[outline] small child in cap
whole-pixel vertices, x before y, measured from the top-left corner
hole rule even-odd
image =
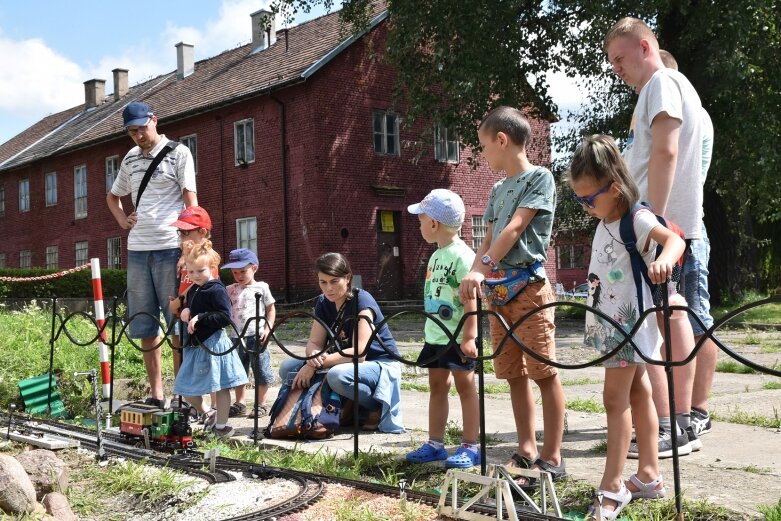
[[[239,357],[248,375],[249,373],[250,359],[255,360],[255,355],[247,351],[255,351],[267,337],[275,322],[275,300],[267,283],[254,280],[259,266],[258,256],[252,251],[245,248],[231,250],[227,263],[221,269],[231,269],[235,282],[226,288],[232,304],[232,320],[237,331],[243,334],[244,344],[238,348]],[[266,396],[269,386],[274,380],[269,352],[265,350],[259,356],[257,368],[253,362],[253,371],[257,377],[257,397],[256,410],[259,417],[267,415]],[[245,400],[245,385],[235,388],[236,400],[230,408],[230,417],[245,415],[247,411]],[[235,333],[231,327],[230,336],[235,338]],[[256,294],[258,298],[256,305]]]
[[[479,424],[478,400],[474,379],[476,348],[477,318],[473,315],[467,318],[456,340],[458,344],[451,344],[447,333],[432,318],[427,318],[424,328],[425,340],[417,361],[419,366],[428,368],[430,389],[429,408],[429,440],[420,447],[406,455],[407,460],[418,463],[445,460],[447,468],[468,468],[480,463],[480,451],[477,443]],[[468,273],[476,255],[458,236],[465,214],[464,204],[459,195],[447,189],[434,189],[421,202],[407,207],[410,213],[418,215],[421,235],[429,243],[437,243],[437,248],[428,262],[424,290],[424,307],[426,312],[437,317],[453,335],[465,312],[476,312],[476,300],[470,300],[463,304],[459,298],[460,279]],[[449,456],[444,446],[444,437],[448,414],[448,392],[451,373],[462,405],[463,425],[463,440],[453,455]]]

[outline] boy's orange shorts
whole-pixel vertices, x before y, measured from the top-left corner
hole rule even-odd
[[[540,362],[523,352],[518,343],[511,338],[504,343],[501,353],[494,360],[496,378],[509,379],[526,376],[533,380],[541,380],[557,374],[557,368]],[[555,361],[555,339],[554,308],[551,307],[532,315],[518,325],[513,332],[528,349],[547,359]],[[489,305],[489,309],[502,316],[510,329],[516,321],[529,312],[555,300],[550,283],[547,279],[529,285],[511,301],[502,306]],[[508,333],[494,316],[490,314],[489,319],[491,336],[494,352]]]

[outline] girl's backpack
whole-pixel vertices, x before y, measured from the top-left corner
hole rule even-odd
[[[291,372],[282,386],[276,399],[271,409],[269,422],[264,432],[264,436],[268,438],[287,439],[323,439],[331,437],[340,425],[340,416],[342,407],[341,396],[331,390],[325,377],[325,372],[319,372],[314,375],[309,388],[305,389],[293,389],[291,385],[297,373]]]
[[[646,202],[639,202],[634,204],[630,211],[621,218],[619,226],[620,235],[626,249],[630,255],[633,276],[638,297],[639,314],[644,311],[642,285],[644,279],[653,294],[658,285],[652,283],[648,275],[648,269],[637,247],[637,239],[633,223],[635,214],[643,208],[653,212],[651,205]],[[658,222],[685,240],[685,235],[678,225],[657,214],[654,214]],[[676,261],[682,271],[686,254],[686,249],[683,255]],[[657,245],[656,257],[662,253],[663,245]]]

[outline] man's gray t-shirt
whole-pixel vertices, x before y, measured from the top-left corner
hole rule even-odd
[[[641,200],[648,200],[648,167],[652,151],[651,124],[656,116],[664,111],[670,117],[681,121],[675,177],[664,215],[680,226],[687,239],[701,239],[701,224],[703,193],[701,178],[702,160],[702,108],[700,99],[694,88],[684,75],[672,69],[664,68],[658,70],[642,88],[634,113],[634,124],[633,135],[624,153],[630,173],[639,186]]]
[[[138,220],[135,226],[130,230],[127,249],[131,251],[148,251],[169,249],[179,247],[179,240],[176,229],[170,225],[176,220],[185,206],[182,195],[184,189],[196,193],[196,180],[192,155],[187,147],[181,144],[166,155],[153,173],[136,209]],[[143,155],[140,147],[136,146],[128,152],[122,161],[118,174],[111,189],[111,193],[119,197],[131,194],[132,203],[135,204],[139,187],[148,167],[156,155],[169,141],[162,134],[160,141],[147,155]]]
[[[492,188],[484,217],[485,221],[492,224],[492,243],[496,241],[502,231],[511,220],[516,211],[520,208],[536,209],[537,213],[521,234],[518,241],[502,259],[496,259],[499,268],[504,269],[523,267],[538,261],[544,262],[547,258],[547,251],[550,241],[556,202],[556,192],[554,179],[550,171],[543,167],[536,166],[517,175],[505,178],[497,182]],[[537,273],[544,277],[544,269]]]

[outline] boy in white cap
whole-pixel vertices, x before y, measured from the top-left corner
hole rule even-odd
[[[275,318],[275,300],[267,283],[255,280],[255,274],[258,270],[259,262],[257,255],[249,249],[241,248],[230,251],[228,262],[221,269],[231,269],[235,282],[226,288],[232,304],[232,321],[239,333],[243,333],[244,343],[247,349],[239,348],[238,353],[245,370],[249,374],[250,359],[256,359],[248,351],[254,352],[266,338],[274,324]],[[259,355],[257,368],[253,362],[253,370],[256,374],[258,384],[256,410],[259,418],[269,412],[265,404],[267,391],[274,378],[269,352],[265,350]],[[236,400],[230,408],[230,417],[245,415],[247,410],[245,403],[245,385],[235,388]],[[236,336],[231,328],[230,337]],[[258,320],[254,320],[257,312]]]
[[[424,346],[418,357],[418,365],[429,369],[430,398],[429,403],[429,440],[420,447],[405,456],[408,461],[421,463],[445,460],[447,468],[468,468],[480,463],[480,454],[477,442],[479,423],[478,401],[474,380],[476,349],[477,320],[475,315],[468,317],[456,337],[457,345],[451,344],[448,332],[453,336],[465,312],[476,312],[476,300],[469,300],[463,304],[459,298],[459,287],[462,277],[468,273],[474,261],[475,253],[457,236],[465,215],[463,200],[456,193],[445,189],[434,189],[421,202],[408,207],[408,212],[419,215],[421,236],[429,243],[436,243],[438,248],[432,255],[428,263],[424,291],[425,312],[436,316],[449,331],[444,331],[433,319],[427,318],[424,329],[425,333]],[[448,414],[448,395],[451,373],[461,401],[463,421],[463,440],[453,455],[449,457],[443,441]]]

